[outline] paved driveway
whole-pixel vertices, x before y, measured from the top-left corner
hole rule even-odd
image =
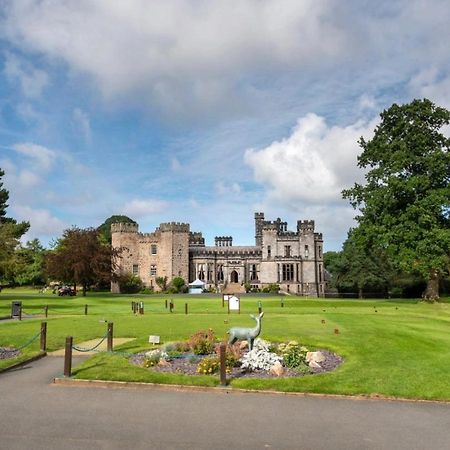
[[[0,449],[185,449],[346,449],[427,449],[450,449],[450,404],[357,400],[274,395],[176,391],[156,389],[106,389],[94,387],[86,388],[51,385],[52,377],[62,374],[63,360],[58,357],[47,357],[15,371],[0,374]]]

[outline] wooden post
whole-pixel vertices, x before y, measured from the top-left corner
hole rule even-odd
[[[261,314],[262,310],[262,303],[260,300],[258,303],[258,313]]]
[[[281,302],[281,306],[283,309],[284,305],[284,301],[282,297]]]
[[[140,302],[140,314],[144,314],[144,302]]]
[[[109,322],[111,323],[108,323],[107,334],[107,351],[113,352],[113,323]]]
[[[170,308],[170,313],[174,312],[173,311],[174,306],[173,301],[171,298],[169,306]]]
[[[22,319],[22,307],[20,304],[19,309],[19,321],[23,320]]]
[[[65,348],[64,369],[64,376],[66,377],[70,377],[71,375],[72,361],[72,352],[73,336],[68,336],[70,337],[66,337]]]
[[[46,345],[47,327],[47,322],[42,322],[41,325],[40,345],[40,350],[44,352],[46,351]]]
[[[88,313],[88,306],[86,303],[84,310],[84,314],[87,315]]]
[[[187,316],[188,312],[188,303],[185,303],[185,313]]]
[[[222,386],[226,386],[227,382],[226,381],[226,344],[221,342],[220,347],[220,385]]]
[[[48,316],[48,305],[45,305],[44,310],[46,319]]]
[[[134,307],[135,303],[133,300],[131,303],[131,309],[134,314],[135,307],[135,305]]]
[[[167,309],[168,305],[167,299],[165,299],[165,309]]]

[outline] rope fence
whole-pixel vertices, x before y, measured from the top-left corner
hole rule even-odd
[[[73,349],[79,352],[86,352],[95,351],[105,340],[108,336],[108,332],[105,333],[105,334],[100,340],[97,344],[90,348],[83,348],[72,345],[72,349]]]
[[[37,338],[41,336],[41,331],[40,331],[35,335],[28,341],[23,345],[17,348],[16,348],[9,350],[3,349],[2,352],[5,353],[13,353],[22,350],[32,344]]]

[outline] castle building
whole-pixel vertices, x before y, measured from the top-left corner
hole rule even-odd
[[[131,273],[140,277],[144,284],[157,290],[156,277],[167,277],[169,282],[175,277],[179,276],[189,282],[199,279],[205,282],[207,288],[213,288],[219,292],[229,285],[234,292],[244,292],[244,284],[261,289],[272,284],[279,284],[282,291],[294,294],[319,297],[324,295],[325,285],[323,263],[323,236],[314,230],[314,220],[297,220],[297,231],[288,231],[287,223],[278,218],[275,222],[265,220],[264,213],[255,213],[255,246],[234,246],[231,235],[215,237],[215,246],[206,246],[201,232],[191,232],[189,224],[179,223],[162,223],[153,233],[139,233],[138,224],[118,223],[111,225],[113,248],[122,248],[122,255],[118,262],[118,273]],[[119,292],[118,284],[112,283],[112,292]]]

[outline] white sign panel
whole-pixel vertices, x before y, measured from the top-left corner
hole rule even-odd
[[[229,306],[229,310],[232,311],[238,311],[240,310],[240,306],[239,302],[240,302],[239,298],[233,295],[232,295],[228,297]]]

